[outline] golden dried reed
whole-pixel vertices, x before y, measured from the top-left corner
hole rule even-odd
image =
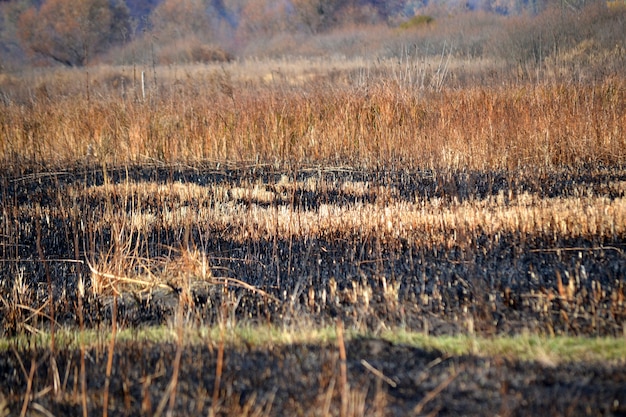
[[[511,169],[528,166],[543,167],[597,163],[608,164],[623,163],[626,155],[626,79],[614,77],[587,84],[561,84],[555,83],[447,88],[436,91],[426,88],[413,88],[388,72],[359,83],[347,75],[344,81],[333,84],[323,77],[294,83],[293,77],[270,83],[259,77],[252,80],[230,77],[227,72],[207,68],[204,73],[196,69],[192,76],[168,79],[145,100],[129,91],[103,87],[100,94],[92,93],[89,99],[79,92],[64,95],[62,87],[50,88],[55,79],[40,81],[39,94],[15,94],[0,104],[0,158],[5,164],[26,163],[53,165],[64,165],[87,161],[93,164],[119,165],[159,161],[168,163],[229,162],[263,162],[275,164],[310,164],[329,163],[364,167],[401,164],[405,166],[465,169]]]

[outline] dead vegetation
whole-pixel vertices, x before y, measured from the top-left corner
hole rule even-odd
[[[435,70],[384,61],[371,68],[341,67],[335,71],[298,73],[292,68],[245,72],[235,62],[221,67],[159,68],[159,82],[149,86],[145,98],[133,68],[33,74],[5,83],[0,115],[1,202],[0,261],[0,305],[3,337],[15,339],[13,351],[1,354],[0,366],[9,379],[0,389],[0,410],[99,414],[103,403],[110,413],[149,414],[276,415],[281,409],[308,415],[345,415],[425,413],[522,414],[525,406],[515,392],[523,390],[536,404],[552,405],[553,414],[584,412],[583,403],[546,402],[548,397],[583,398],[610,413],[622,410],[623,363],[604,364],[595,376],[596,388],[580,383],[542,391],[543,377],[528,372],[513,358],[447,357],[442,352],[420,351],[374,339],[343,339],[344,331],[377,335],[395,329],[427,335],[623,337],[625,332],[626,216],[626,107],[624,78],[613,76],[591,83],[532,83],[446,88],[445,80],[461,67],[437,65]],[[334,326],[335,342],[315,346],[225,345],[226,333],[241,324],[307,330]],[[170,325],[176,342],[114,342],[119,331]],[[64,351],[54,329],[99,330],[102,340]],[[575,382],[594,367],[538,358],[532,363],[538,373],[555,368]],[[219,326],[221,336],[202,339],[202,347],[184,342],[207,327]],[[50,334],[50,343],[24,350],[17,340]],[[453,401],[468,390],[476,394]]]
[[[444,61],[435,66],[411,60],[402,63],[383,62],[368,69],[356,62],[354,70],[323,71],[319,65],[316,75],[300,78],[293,64],[283,71],[280,62],[252,78],[243,71],[255,62],[219,67],[195,67],[148,72],[148,87],[144,95],[136,68],[117,69],[129,82],[113,88],[103,83],[114,69],[102,69],[100,74],[71,71],[43,76],[35,74],[6,88],[1,125],[0,158],[7,164],[64,167],[78,162],[116,167],[132,164],[196,164],[208,162],[279,164],[285,169],[301,166],[405,167],[464,170],[502,170],[623,163],[625,146],[624,139],[624,79],[616,75],[591,83],[531,83],[478,86],[463,84],[456,88],[444,88],[451,66]],[[464,71],[460,61],[457,71]]]

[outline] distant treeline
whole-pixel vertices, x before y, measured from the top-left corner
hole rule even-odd
[[[478,12],[496,15],[534,15],[551,7],[577,11],[593,0],[435,0],[282,0],[278,1],[258,0],[0,0],[0,70],[14,62],[48,65],[54,62],[69,66],[82,66],[88,63],[107,61],[124,62],[135,61],[149,50],[153,60],[161,63],[226,60],[246,49],[248,45],[279,36],[303,36],[320,35],[336,31],[374,25],[396,28],[406,28],[406,22],[419,15],[447,16],[469,12]],[[111,58],[111,54],[118,54],[121,58]]]

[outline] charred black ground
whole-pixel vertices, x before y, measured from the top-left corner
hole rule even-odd
[[[374,339],[355,339],[347,343],[347,368],[350,387],[355,392],[354,407],[365,411],[365,415],[413,415],[417,406],[422,415],[499,415],[522,416],[540,415],[601,416],[626,416],[626,378],[623,365],[570,363],[552,367],[536,363],[521,363],[500,358],[448,357],[437,351],[427,351]],[[339,358],[335,345],[296,345],[226,350],[221,395],[222,409],[217,415],[235,415],[256,412],[260,415],[321,415],[327,407],[331,415],[338,415],[340,400],[336,387]],[[116,348],[110,390],[112,398],[109,413],[116,415],[152,415],[167,390],[176,349],[176,345],[140,343],[124,343]],[[215,382],[216,353],[207,346],[186,347],[182,356],[175,415],[207,415]],[[69,369],[69,377],[64,381],[66,394],[60,400],[46,395],[36,401],[56,415],[81,415],[80,388],[74,373],[80,356],[76,350],[57,353],[57,367],[64,371]],[[92,350],[88,352],[88,415],[100,415],[105,374],[106,354]],[[0,360],[0,370],[5,377],[2,390],[13,414],[21,407],[24,379],[16,355],[6,354]],[[45,364],[49,359],[49,351],[35,351],[20,354],[20,359],[29,370],[32,361],[39,363],[34,381],[35,391],[48,385],[53,376]],[[371,372],[367,365],[382,371],[389,381],[382,380]],[[446,388],[427,402],[423,400],[444,384]]]
[[[346,327],[368,332],[397,327],[433,335],[470,334],[485,336],[526,334],[623,337],[626,323],[626,241],[623,232],[571,237],[548,232],[531,235],[512,231],[495,236],[485,232],[457,238],[454,244],[426,245],[417,238],[392,239],[366,230],[327,230],[315,237],[241,236],[223,225],[192,222],[188,228],[159,226],[129,239],[147,259],[170,259],[175,252],[192,249],[204,253],[214,277],[235,279],[259,290],[210,284],[192,286],[186,305],[190,322],[213,326],[223,320],[225,304],[231,321],[277,325],[330,326],[339,317]],[[585,167],[539,171],[490,172],[302,167],[282,170],[269,166],[232,167],[130,166],[106,171],[80,166],[67,170],[16,172],[6,169],[2,174],[2,206],[0,308],[4,337],[10,337],[50,323],[45,314],[30,315],[48,301],[48,283],[53,287],[56,325],[78,327],[78,281],[82,276],[86,285],[83,313],[86,328],[108,328],[112,319],[111,294],[93,294],[88,263],[113,251],[116,230],[113,224],[89,228],[90,213],[106,206],[129,214],[138,204],[159,219],[168,207],[216,210],[220,202],[177,201],[175,196],[126,198],[122,195],[71,197],[70,189],[87,189],[105,184],[150,183],[244,188],[259,184],[279,197],[269,201],[229,193],[227,197],[241,205],[315,211],[322,207],[441,200],[442,204],[475,201],[502,195],[502,202],[528,192],[543,199],[568,198],[584,191],[611,201],[624,198],[626,171],[623,167]],[[418,407],[420,413],[447,415],[626,415],[626,382],[623,364],[569,363],[554,366],[499,358],[453,357],[374,339],[356,339],[348,342],[349,383],[361,392],[363,406],[373,415],[408,415]],[[227,349],[221,395],[224,414],[232,415],[248,406],[268,415],[315,415],[327,405],[337,415],[338,393],[334,388],[339,360],[336,345],[283,345],[270,348],[233,346]],[[176,345],[136,341],[116,346],[111,390],[113,414],[153,414],[170,380]],[[175,413],[205,415],[210,407],[216,360],[214,345],[184,348]],[[171,323],[184,289],[174,280],[149,293],[129,292],[118,297],[118,325],[128,328]],[[19,413],[31,360],[38,363],[32,393],[44,389],[52,379],[47,363],[50,353],[40,349],[26,352],[6,352],[0,355],[0,374],[7,376],[0,386],[12,414]],[[54,414],[80,414],[76,378],[77,350],[55,352],[59,370],[66,373],[64,398],[42,397],[39,403]],[[105,354],[91,350],[88,355],[89,414],[100,414]],[[310,179],[332,185],[320,191],[295,187],[289,193],[281,189],[283,182],[303,183]],[[394,387],[367,370],[364,360],[393,380]],[[345,192],[344,183],[366,184],[366,193]],[[429,401],[419,404],[435,389],[446,387]]]

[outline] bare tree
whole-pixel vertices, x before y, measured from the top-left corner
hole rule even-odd
[[[68,66],[80,66],[85,65],[88,59],[105,48],[111,38],[112,12],[108,0],[46,0],[39,9],[33,7],[27,10],[21,15],[19,23],[19,36],[26,49]]]

